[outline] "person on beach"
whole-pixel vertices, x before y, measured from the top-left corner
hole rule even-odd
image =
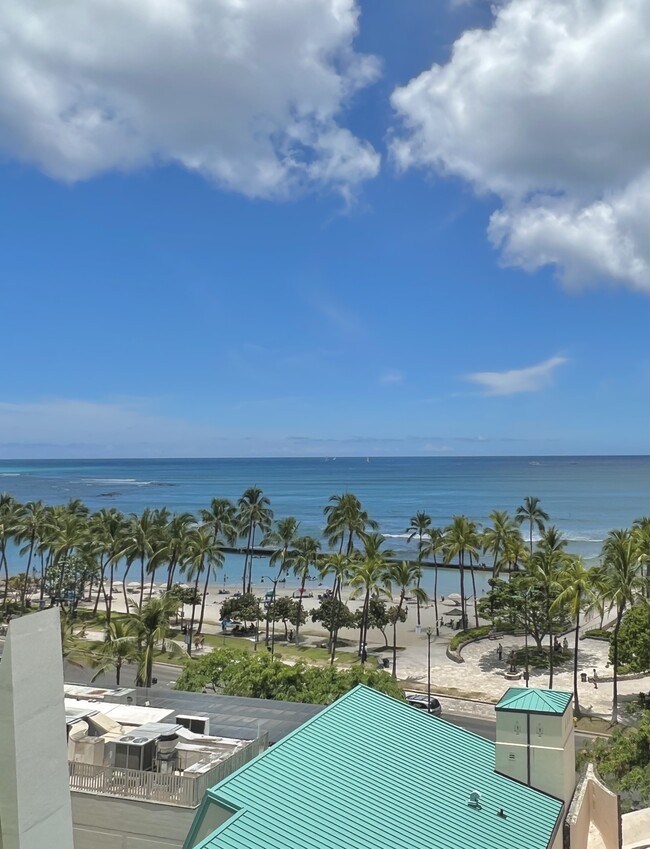
[[[597,671],[595,667],[593,670],[592,682],[593,681],[595,690],[596,689],[598,689],[598,682]]]
[[[497,652],[498,660],[502,661],[503,652],[503,648],[501,643],[500,642],[497,648]]]

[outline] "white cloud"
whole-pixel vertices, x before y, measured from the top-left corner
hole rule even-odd
[[[504,261],[532,270],[548,263],[556,265],[568,285],[606,280],[650,292],[650,218],[647,213],[650,178],[650,111],[647,107],[647,81],[650,77],[650,6],[646,0],[512,0],[495,7],[493,25],[490,29],[466,31],[455,43],[449,63],[434,66],[393,93],[392,102],[402,122],[402,132],[393,140],[392,151],[401,167],[423,166],[468,180],[479,193],[492,192],[501,198],[504,207],[495,213],[490,224],[490,239],[504,249]]]
[[[545,361],[530,367],[499,372],[479,372],[467,375],[466,379],[483,387],[486,395],[509,395],[521,393],[538,391],[549,385],[552,381],[553,375],[556,369],[567,362],[566,358],[559,356],[555,356]]]
[[[396,369],[386,369],[382,374],[380,378],[380,383],[387,384],[394,384],[403,382],[404,376],[402,372]]]
[[[377,174],[379,154],[339,123],[340,113],[355,91],[373,81],[380,71],[376,58],[355,53],[352,46],[358,27],[358,8],[354,0],[100,0],[4,0],[0,9],[0,152],[36,165],[53,177],[71,181],[88,178],[110,169],[130,169],[168,161],[200,173],[226,187],[253,197],[281,197],[304,187],[332,186],[347,195],[362,181]]]

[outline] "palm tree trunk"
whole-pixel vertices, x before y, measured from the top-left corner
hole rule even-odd
[[[34,535],[30,538],[30,543],[29,554],[28,559],[26,567],[25,576],[21,590],[21,607],[24,609],[27,590],[29,576],[32,560],[33,552],[35,541]]]
[[[419,536],[419,540],[418,563],[420,572],[418,575],[416,585],[419,591],[421,578],[422,558],[422,533],[420,532]],[[418,595],[416,594],[417,625],[420,626],[421,624],[421,616],[420,601]]]
[[[337,577],[338,583],[338,587],[337,592],[333,593],[333,630],[331,634],[330,659],[330,666],[333,666],[335,658],[337,641],[338,637],[340,617],[340,611],[342,603],[342,579]]]
[[[107,564],[100,562],[100,579],[98,588],[97,597],[93,609],[93,617],[97,616],[98,609],[100,597],[102,593],[104,594],[105,604],[106,602],[106,594],[104,590],[104,582],[105,572]]]
[[[39,602],[42,604],[44,598],[45,588],[45,561],[42,550],[40,553],[40,561],[41,567],[40,571],[41,573]]]
[[[533,552],[533,522],[532,517],[529,523],[530,532],[529,533],[530,555],[531,554],[532,556]]]
[[[106,602],[106,621],[107,625],[110,625],[112,608],[113,582],[114,578],[114,564],[111,560],[110,569],[109,585],[108,592]]]
[[[204,619],[206,601],[211,570],[208,565],[206,572],[206,577],[203,589],[202,599],[201,606],[200,618],[198,626],[198,632],[199,634],[202,630]]]
[[[396,679],[396,661],[397,657],[396,634],[396,627],[401,611],[404,598],[404,591],[402,589],[395,619],[393,623],[393,639],[392,662],[392,677]]]
[[[120,685],[121,668],[122,662],[121,664],[121,659],[118,658],[116,662],[116,686],[119,687]]]
[[[546,613],[549,631],[549,689],[553,689],[554,661],[554,651],[553,630],[550,609],[550,593],[547,591]]]
[[[473,557],[470,553],[470,568],[473,591],[474,601],[475,627],[479,628],[478,607],[476,591],[475,574],[473,566]]]
[[[462,552],[459,559],[460,594],[461,596],[461,617],[462,621],[461,625],[464,630],[467,626],[465,595],[464,568],[463,560],[465,559]]]
[[[145,572],[144,565],[144,557],[141,557],[140,562],[140,589],[139,604],[142,608],[144,597]]]
[[[248,564],[251,547],[252,523],[249,527],[246,546],[246,550],[244,564],[242,579],[242,593],[246,594]]]
[[[360,633],[360,638],[359,653],[362,665],[365,665],[365,658],[367,642],[367,625],[369,610],[370,587],[367,587],[362,614]]]
[[[252,529],[251,539],[250,546],[250,555],[248,563],[248,574],[247,587],[246,592],[251,594],[252,584],[252,572],[253,552],[255,540],[256,526],[253,522]]]
[[[5,610],[7,603],[9,584],[9,580],[8,567],[5,548],[3,544],[0,558],[4,572],[4,588],[2,606]]]
[[[625,606],[623,603],[618,609],[616,622],[613,637],[613,691],[612,714],[612,724],[618,724],[618,637]]]
[[[578,604],[577,609],[575,636],[574,655],[574,708],[575,714],[579,719],[581,715],[579,700],[578,687],[578,662],[579,640],[580,608]]]
[[[438,566],[434,554],[434,608],[435,616],[436,636],[439,636],[439,628],[438,605]]]
[[[125,610],[127,614],[129,611],[129,603],[126,590],[127,584],[127,580],[128,574],[133,563],[127,561],[127,564],[123,578],[123,593],[125,605]]]
[[[306,583],[307,573],[308,572],[304,571],[302,577],[300,589],[300,596],[298,606],[297,615],[297,619],[295,635],[295,645],[298,646],[299,644],[299,633],[302,610],[304,589]]]

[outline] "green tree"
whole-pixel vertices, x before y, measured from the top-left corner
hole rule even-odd
[[[205,575],[201,599],[200,615],[197,632],[201,633],[203,626],[206,601],[210,578],[214,577],[216,569],[223,565],[224,557],[219,540],[215,541],[213,531],[211,527],[204,525],[194,529],[188,533],[187,537],[183,568],[187,572],[188,580],[194,580],[194,589],[198,594],[199,580]],[[189,631],[193,631],[195,607],[193,604]]]
[[[252,566],[253,550],[255,546],[255,538],[258,528],[264,534],[268,532],[272,523],[273,513],[270,507],[270,501],[258,487],[249,487],[243,494],[238,503],[237,522],[240,536],[246,539],[245,557],[242,581],[242,593],[250,593],[252,586]]]
[[[292,624],[294,627],[298,628],[306,622],[306,613],[303,606],[297,601],[286,596],[279,596],[269,606],[267,612],[267,619],[271,619],[274,623],[278,621],[282,622],[285,630],[285,640],[288,640],[288,624]]]
[[[418,511],[410,520],[410,524],[406,531],[409,535],[408,540],[409,543],[416,535],[418,538],[418,553],[417,560],[419,568],[416,585],[419,590],[422,573],[423,539],[431,525],[431,517],[423,511]],[[417,624],[421,625],[421,617],[420,602],[416,596],[417,614]]]
[[[351,558],[354,548],[354,539],[361,540],[368,530],[375,531],[379,528],[376,521],[372,520],[362,506],[358,498],[353,493],[331,496],[324,510],[326,521],[325,536],[330,546],[338,546],[338,553],[341,554],[345,551],[347,558]]]
[[[438,563],[437,558],[440,553],[444,553],[445,548],[444,533],[440,528],[434,528],[432,527],[427,529],[423,543],[423,556],[431,557],[434,565],[434,591],[433,595],[436,636],[439,636],[438,595]]]
[[[533,550],[533,533],[535,526],[542,534],[545,526],[544,523],[549,520],[549,515],[541,508],[539,498],[528,496],[524,498],[524,503],[517,508],[516,512],[515,521],[520,525],[526,523],[529,525],[529,537],[530,553],[532,556]]]
[[[114,619],[107,624],[104,641],[91,643],[91,665],[95,672],[92,682],[109,670],[114,669],[116,674],[116,687],[120,686],[122,665],[136,661],[138,656],[136,643],[125,622],[119,619]]]
[[[650,670],[650,606],[646,603],[637,602],[623,615],[618,635],[618,655],[617,660],[618,664],[623,665],[632,673],[642,673]],[[614,645],[610,644],[609,663],[614,663]]]
[[[388,647],[388,636],[385,629],[391,624],[387,608],[385,601],[377,596],[371,596],[368,603],[368,608],[365,617],[362,610],[358,610],[354,615],[355,625],[359,628],[365,626],[366,636],[368,631],[375,629],[380,631],[384,639],[385,647]]]
[[[515,525],[514,521],[507,511],[502,511],[494,510],[489,515],[492,525],[485,528],[482,534],[481,541],[482,550],[492,555],[493,557],[492,569],[493,577],[498,577],[505,559],[505,551],[506,543],[510,534],[515,530]]]
[[[302,611],[303,599],[306,582],[310,574],[310,570],[316,566],[320,546],[320,542],[311,536],[304,536],[295,540],[293,548],[291,552],[290,559],[294,574],[300,581],[299,611]],[[299,631],[300,625],[296,625],[295,642],[297,646],[299,643]],[[300,612],[298,614],[298,624],[302,618]]]
[[[151,687],[153,665],[156,648],[165,641],[169,652],[177,656],[182,656],[186,654],[185,650],[176,642],[169,640],[171,617],[175,615],[177,608],[177,599],[167,593],[159,597],[151,599],[137,608],[127,616],[127,631],[134,639],[138,668],[136,682],[137,686]]]
[[[613,692],[612,723],[618,723],[618,680],[619,658],[619,634],[624,613],[632,605],[643,588],[643,581],[640,575],[641,562],[630,530],[610,532],[605,540],[602,553],[605,572],[605,596],[616,610],[616,618],[612,638]]]
[[[593,606],[594,598],[594,591],[589,571],[580,557],[570,556],[565,558],[560,568],[557,580],[561,589],[551,607],[552,612],[565,606],[569,610],[575,624],[573,681],[574,687],[574,710],[577,717],[581,717],[578,686],[578,669],[580,614],[583,610],[588,611]]]
[[[419,585],[421,571],[420,566],[406,561],[390,564],[385,579],[385,591],[392,597],[396,591],[398,595],[397,610],[393,618],[392,676],[396,678],[397,651],[396,628],[397,623],[401,618],[401,613],[405,606],[405,600],[408,595],[413,595],[419,604],[428,602],[427,594]]]
[[[339,628],[352,627],[345,623],[345,606],[342,600],[343,588],[350,575],[350,560],[346,554],[335,553],[324,556],[319,562],[319,573],[322,578],[332,575],[334,576],[334,583],[332,591],[332,596],[338,603],[331,606],[332,621],[327,628],[330,634],[330,666],[334,663]],[[339,614],[343,617],[339,620]]]
[[[16,514],[13,534],[16,544],[27,543],[19,552],[22,557],[27,556],[27,562],[24,575],[24,581],[20,591],[20,599],[21,607],[25,607],[25,600],[32,564],[33,557],[36,545],[39,540],[44,528],[45,510],[42,501],[30,501],[20,507]]]
[[[271,602],[267,609],[265,643],[268,648],[269,641],[269,614],[276,601],[277,585],[287,570],[287,562],[290,549],[296,539],[299,527],[299,523],[295,517],[289,516],[278,521],[275,529],[269,532],[263,540],[263,545],[276,547],[269,561],[271,566],[277,567],[277,574],[273,582]],[[277,619],[273,617],[271,633],[271,654],[274,654],[275,632],[275,623]]]
[[[455,557],[459,567],[461,605],[463,629],[467,627],[468,621],[466,608],[465,585],[465,575],[466,555],[469,559],[474,589],[475,613],[476,624],[478,628],[478,617],[474,573],[472,565],[474,557],[478,558],[479,535],[477,529],[477,524],[466,517],[457,515],[452,517],[452,524],[446,528],[444,535],[445,553],[445,562],[450,564]]]
[[[249,622],[251,623],[259,621],[262,617],[262,611],[259,602],[253,593],[246,593],[236,597],[232,597],[225,600],[222,604],[220,610],[222,620],[240,620],[245,623]]]
[[[527,565],[527,573],[531,582],[535,583],[543,589],[546,617],[549,624],[548,636],[549,644],[549,689],[553,689],[554,669],[554,631],[551,611],[554,603],[559,606],[556,600],[561,588],[559,577],[566,559],[561,549],[557,547],[549,547],[543,540],[540,547],[530,558]]]
[[[359,560],[353,562],[352,566],[353,570],[350,583],[353,588],[352,597],[357,597],[362,594],[364,598],[360,621],[359,654],[362,659],[362,664],[365,663],[365,653],[364,648],[367,641],[367,635],[370,597],[378,594],[384,583],[387,569],[387,559],[393,555],[389,549],[381,551],[386,539],[379,533],[372,534],[364,534],[363,540],[364,551]]]
[[[320,623],[328,632],[330,636],[330,645],[334,634],[335,629],[355,627],[356,623],[354,615],[347,605],[333,595],[331,595],[322,599],[318,607],[312,610],[311,617],[312,621]]]

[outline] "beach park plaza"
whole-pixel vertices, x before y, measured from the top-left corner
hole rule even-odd
[[[107,691],[68,686],[64,697],[58,610],[52,609],[12,621],[0,667],[0,849],[299,849],[573,849],[641,847],[650,843],[648,810],[620,817],[619,801],[589,768],[576,784],[572,696],[567,693],[537,689],[509,688],[496,706],[496,744],[361,685],[322,710],[312,705],[310,718],[291,713],[291,703],[276,703],[279,711],[289,710],[268,749],[269,731],[251,732],[256,720],[249,704],[242,708],[241,724],[249,727],[243,737],[215,735],[215,727],[222,731],[217,696],[209,711],[192,711],[192,694],[173,693],[168,707],[134,703],[134,690]],[[635,817],[629,829],[624,819]]]

